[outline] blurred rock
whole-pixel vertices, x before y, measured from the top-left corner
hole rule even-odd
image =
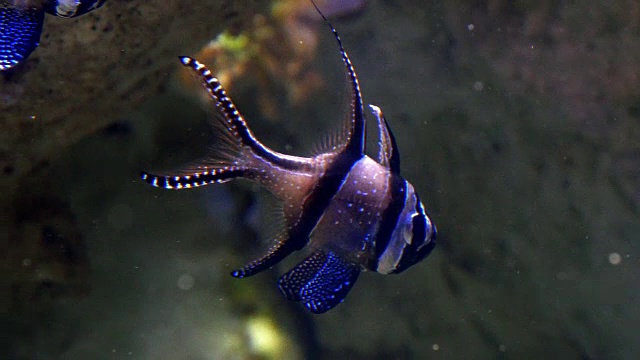
[[[40,45],[23,66],[11,71],[0,73],[0,169],[2,170],[0,204],[6,203],[21,179],[40,163],[53,157],[67,146],[105,126],[127,111],[160,92],[177,66],[176,56],[195,52],[222,30],[233,26],[242,27],[245,20],[251,19],[254,12],[262,9],[268,1],[237,2],[229,1],[214,2],[181,0],[165,1],[139,1],[109,0],[101,9],[76,19],[61,19],[48,16]]]

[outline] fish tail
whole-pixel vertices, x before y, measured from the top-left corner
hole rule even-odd
[[[169,189],[180,189],[197,187],[215,183],[222,183],[238,177],[251,177],[257,168],[253,146],[257,142],[250,131],[246,123],[226,93],[219,81],[205,65],[190,57],[184,56],[179,58],[183,65],[192,69],[201,80],[204,87],[215,102],[216,111],[211,122],[214,128],[214,133],[217,141],[213,143],[206,157],[185,166],[169,174],[152,174],[144,171],[140,173],[141,179],[153,186]]]
[[[42,31],[44,16],[44,10],[41,8],[12,5],[4,2],[0,3],[0,71],[9,69],[23,62],[38,45]]]
[[[179,59],[183,65],[192,69],[201,80],[203,86],[214,101],[218,112],[216,119],[221,120],[213,124],[217,125],[220,123],[238,146],[246,146],[255,151],[259,143],[249,128],[245,120],[239,112],[220,82],[205,65],[193,58],[186,56],[181,56]]]
[[[272,173],[273,177],[279,177],[278,169],[293,170],[307,169],[308,165],[308,160],[278,153],[266,147],[256,139],[245,120],[229,97],[219,81],[206,66],[195,59],[187,56],[180,56],[180,60],[183,65],[191,69],[200,79],[203,86],[215,102],[216,110],[212,122],[217,140],[206,157],[171,174],[157,175],[141,171],[141,178],[146,182],[154,186],[172,189],[191,188],[216,183],[224,182],[239,177],[245,177],[259,181],[264,180],[265,168],[268,167]]]
[[[295,170],[305,169],[308,165],[308,159],[305,159],[286,155],[276,152],[264,145],[258,140],[250,129],[246,121],[228,95],[220,82],[205,65],[190,57],[181,55],[180,60],[183,65],[192,69],[200,78],[204,87],[214,101],[217,109],[217,116],[214,125],[223,127],[221,133],[228,137],[231,147],[237,149],[242,149],[241,154],[247,161],[250,157],[254,159],[254,168],[257,170],[266,164],[274,165],[282,169]]]

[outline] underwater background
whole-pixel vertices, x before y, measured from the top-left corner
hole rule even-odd
[[[316,2],[338,30],[358,74],[365,102],[382,107],[400,146],[403,175],[415,185],[439,231],[438,244],[430,257],[398,276],[364,273],[343,304],[323,315],[313,315],[281,296],[274,282],[293,260],[249,279],[234,279],[228,274],[268,246],[274,199],[251,183],[241,181],[176,192],[147,187],[139,177],[140,169],[166,170],[204,154],[213,137],[207,118],[212,114],[197,82],[179,66],[177,55],[191,55],[206,63],[222,82],[260,140],[273,149],[304,156],[341,125],[348,111],[348,89],[338,51],[329,29],[307,1],[141,1],[109,0],[99,9],[76,19],[46,18],[40,45],[23,65],[0,74],[0,134],[2,257],[2,327],[8,335],[0,340],[0,359],[492,359],[497,358],[640,359],[640,97],[640,3],[634,0],[569,2],[513,1],[324,0]]]

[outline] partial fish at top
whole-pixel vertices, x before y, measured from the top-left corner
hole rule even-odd
[[[62,17],[77,17],[102,6],[106,0],[0,0],[0,71],[9,69],[23,62],[31,53],[38,46],[42,30],[45,12]]]
[[[379,133],[379,152],[376,161],[365,154],[365,119],[363,102],[356,73],[336,31],[321,14],[335,36],[351,87],[351,114],[340,143],[311,158],[287,155],[274,151],[258,141],[220,83],[204,65],[189,57],[180,57],[182,64],[192,69],[202,80],[217,108],[216,124],[222,127],[223,144],[208,157],[171,174],[159,175],[141,172],[142,179],[153,186],[171,189],[191,188],[243,178],[258,182],[282,200],[285,226],[275,238],[273,244],[263,256],[232,272],[232,276],[239,278],[251,276],[273,266],[295,251],[306,247],[309,251],[308,257],[279,278],[278,285],[283,295],[289,300],[301,302],[313,313],[323,313],[341,303],[356,281],[360,273],[367,270],[385,274],[399,273],[425,258],[435,246],[436,229],[412,185],[400,176],[400,160],[396,141],[382,112],[377,106],[369,106],[375,116]]]

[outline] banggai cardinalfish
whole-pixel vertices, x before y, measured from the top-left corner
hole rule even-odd
[[[342,59],[347,70],[351,91],[351,113],[340,143],[311,158],[286,155],[270,149],[258,141],[220,83],[204,65],[191,57],[181,57],[180,61],[198,75],[216,105],[217,115],[215,122],[223,127],[221,136],[223,143],[205,159],[170,175],[155,175],[145,172],[141,172],[142,179],[153,186],[169,189],[185,189],[242,178],[258,182],[282,201],[286,227],[275,237],[273,244],[262,257],[231,273],[236,278],[249,277],[273,266],[295,251],[308,247],[310,254],[301,262],[279,278],[278,285],[283,295],[289,300],[301,302],[313,313],[324,313],[342,302],[362,271],[374,271],[384,274],[399,273],[426,257],[435,247],[436,229],[412,185],[399,175],[399,155],[396,142],[379,107],[370,105],[379,130],[379,152],[376,161],[365,154],[365,120],[363,102],[356,73],[336,31],[320,13],[331,29],[337,41]]]

